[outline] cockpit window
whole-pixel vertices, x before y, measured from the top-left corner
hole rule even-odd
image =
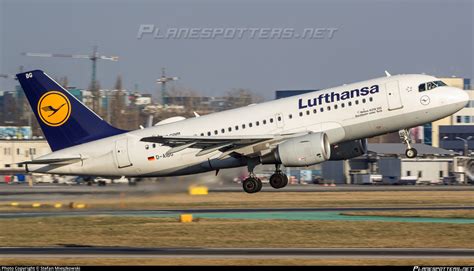
[[[432,81],[430,82],[424,83],[419,85],[419,92],[421,92],[431,90],[437,87],[446,86],[446,84],[444,82],[440,81]]]
[[[426,90],[430,90],[436,88],[437,86],[435,82],[429,82],[427,83],[426,84]]]
[[[424,83],[422,84],[420,84],[419,87],[419,92],[422,92],[426,90],[426,84]]]

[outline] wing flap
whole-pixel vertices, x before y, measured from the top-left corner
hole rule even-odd
[[[198,136],[157,136],[145,137],[139,140],[145,142],[158,143],[172,148],[166,153],[175,153],[188,148],[193,148],[202,149],[195,156],[200,156],[208,154],[218,150],[224,149],[226,150],[235,148],[239,148],[260,142],[274,139],[276,137],[272,135],[256,135],[254,136],[212,136],[208,137]]]
[[[175,153],[188,148],[202,149],[195,156],[200,156],[208,154],[218,150],[224,152],[220,157],[220,160],[232,153],[236,153],[247,156],[273,146],[273,142],[280,142],[283,140],[303,134],[307,134],[306,132],[281,135],[253,135],[231,136],[155,136],[145,137],[139,140],[143,142],[158,143],[171,148],[167,153]]]

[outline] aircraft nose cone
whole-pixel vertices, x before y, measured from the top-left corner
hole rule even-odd
[[[450,93],[448,98],[450,103],[458,105],[461,108],[465,107],[465,106],[469,100],[469,96],[467,92],[461,89],[455,88],[453,88],[453,89]]]

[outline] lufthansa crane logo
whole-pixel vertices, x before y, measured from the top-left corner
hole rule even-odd
[[[71,105],[69,100],[63,93],[56,91],[49,91],[42,96],[39,101],[37,107],[37,112],[41,119],[46,125],[55,127],[60,126],[66,122],[70,116],[71,110]]]
[[[428,105],[430,103],[430,99],[429,96],[425,95],[420,98],[420,103],[423,105]]]

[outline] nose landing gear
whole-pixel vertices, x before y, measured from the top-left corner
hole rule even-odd
[[[399,133],[400,138],[405,145],[407,145],[407,150],[406,148],[405,154],[407,158],[413,158],[417,157],[417,150],[411,146],[411,141],[410,134],[408,129],[402,129],[404,130],[400,130]]]

